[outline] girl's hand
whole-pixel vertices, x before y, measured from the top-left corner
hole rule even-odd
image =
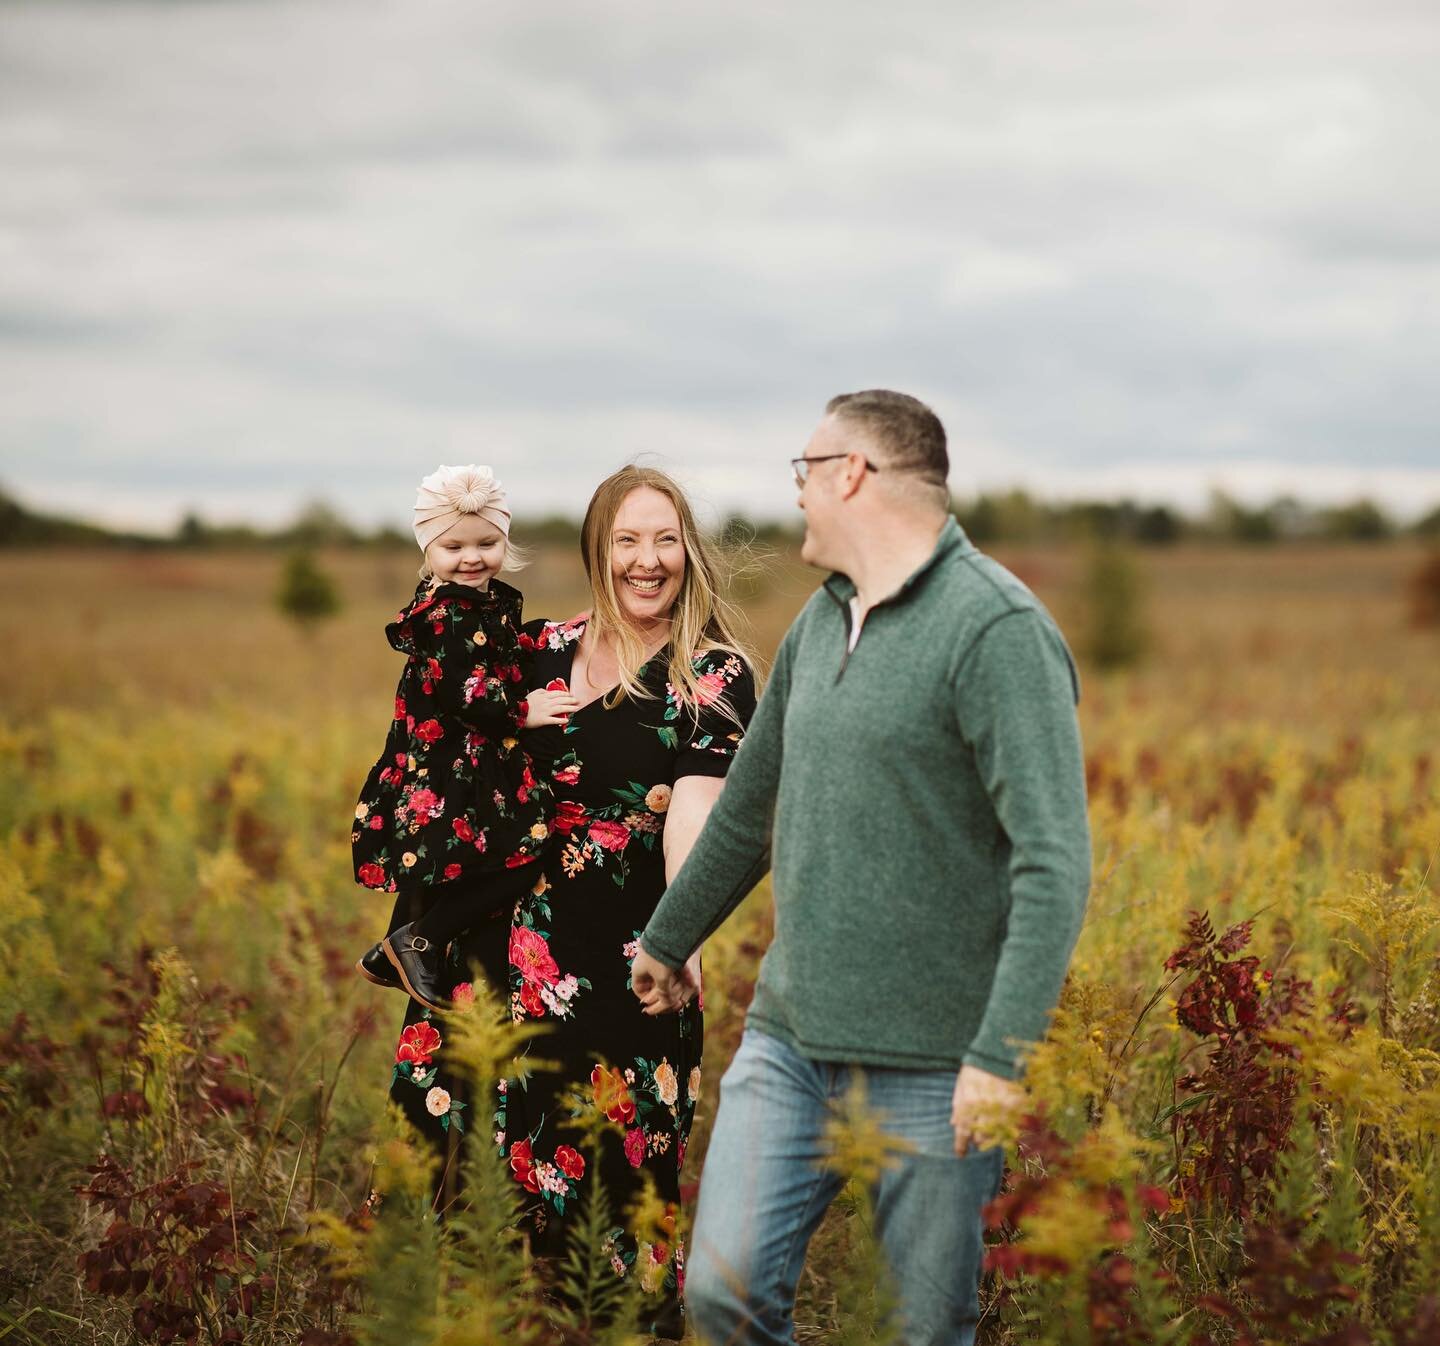
[[[568,721],[568,717],[580,708],[578,700],[561,682],[558,687],[533,690],[527,696],[527,714],[523,727],[528,729],[554,725],[564,726]]]

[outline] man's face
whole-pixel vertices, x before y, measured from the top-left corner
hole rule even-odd
[[[837,559],[842,527],[841,512],[843,504],[841,489],[845,465],[844,456],[855,449],[844,424],[828,414],[819,424],[806,446],[803,457],[810,460],[825,459],[802,466],[805,480],[799,491],[797,503],[805,515],[805,533],[800,558],[808,564],[827,569],[841,568]]]

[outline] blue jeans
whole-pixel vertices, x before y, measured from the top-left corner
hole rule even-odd
[[[978,1317],[978,1289],[983,1249],[981,1209],[999,1190],[1003,1157],[997,1148],[956,1157],[950,1116],[956,1073],[839,1065],[811,1060],[770,1035],[748,1028],[721,1085],[718,1115],[704,1167],[685,1284],[686,1307],[702,1340],[715,1346],[775,1346],[792,1341],[794,1295],[808,1244],[845,1179],[827,1167],[826,1121],[859,1072],[884,1129],[914,1147],[882,1176],[873,1194],[877,1235],[894,1277],[907,1346],[971,1346]]]

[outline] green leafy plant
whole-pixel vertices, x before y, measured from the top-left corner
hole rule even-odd
[[[309,632],[339,612],[341,605],[338,591],[332,579],[319,565],[312,551],[302,549],[291,553],[285,562],[275,600],[280,611],[305,631]]]

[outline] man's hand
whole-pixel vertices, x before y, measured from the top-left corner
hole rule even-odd
[[[644,1014],[655,1015],[679,1010],[698,990],[688,965],[678,973],[650,956],[642,947],[637,952],[631,968],[632,989],[644,1007]]]
[[[1024,1092],[1017,1083],[967,1064],[959,1070],[953,1098],[951,1123],[954,1128],[956,1154],[963,1157],[973,1144],[979,1149],[992,1142],[992,1132],[1017,1112],[1024,1102]]]
[[[703,987],[701,957],[701,950],[697,949],[690,957],[684,966],[683,975],[693,983],[695,990],[695,998],[698,1008],[703,1010]]]

